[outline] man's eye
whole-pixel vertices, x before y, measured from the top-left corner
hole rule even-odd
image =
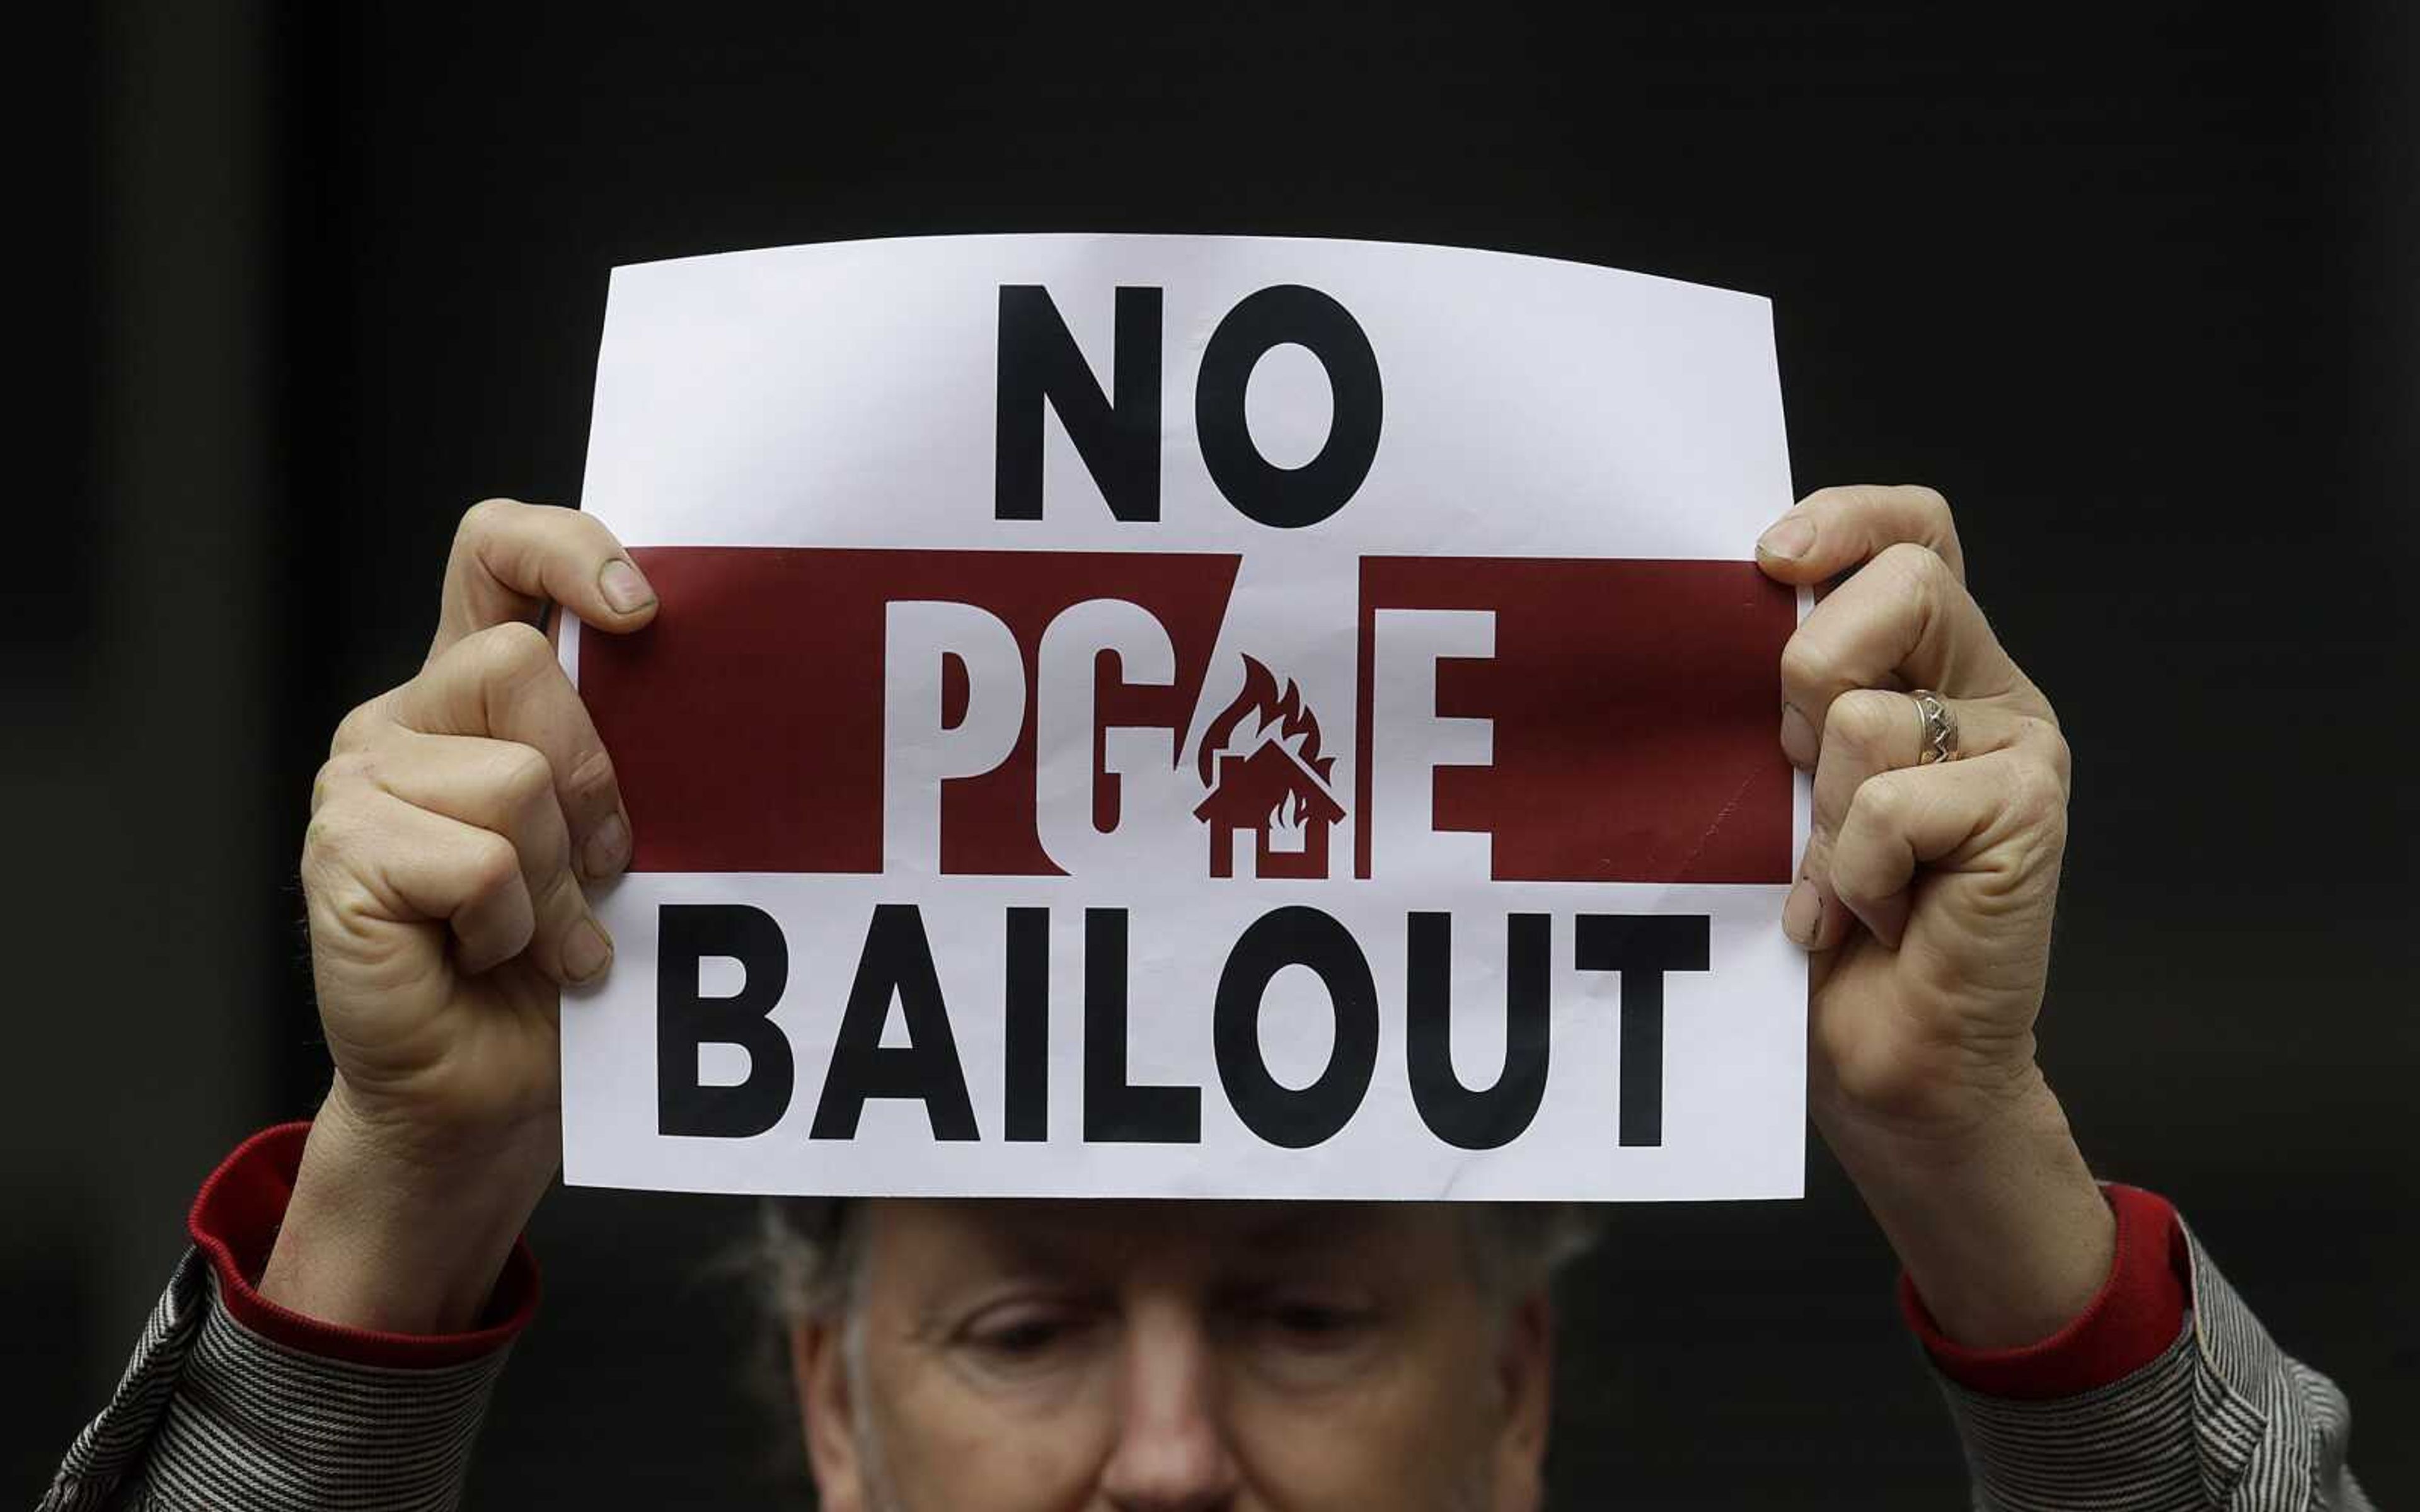
[[[1063,1319],[1049,1318],[1036,1318],[1008,1323],[985,1330],[976,1336],[977,1345],[990,1351],[1007,1356],[1029,1356],[1041,1353],[1065,1335],[1068,1327]]]
[[[1373,1323],[1373,1315],[1365,1309],[1314,1301],[1278,1301],[1264,1306],[1262,1319],[1291,1344],[1311,1349],[1341,1348],[1359,1338]]]
[[[960,1344],[986,1362],[1001,1365],[1019,1365],[1046,1360],[1079,1342],[1088,1325],[1087,1314],[1066,1307],[1016,1304],[992,1308],[970,1320],[960,1332]]]

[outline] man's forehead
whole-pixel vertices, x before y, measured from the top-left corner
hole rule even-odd
[[[977,1245],[991,1258],[1055,1265],[1110,1264],[1171,1252],[1202,1258],[1245,1259],[1388,1249],[1450,1224],[1450,1211],[1419,1204],[1307,1201],[1233,1201],[1196,1199],[879,1199],[872,1205],[878,1235],[922,1248],[927,1244]]]

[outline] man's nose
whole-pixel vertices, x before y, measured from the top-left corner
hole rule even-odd
[[[1206,1322],[1197,1310],[1174,1302],[1137,1308],[1129,1314],[1122,1363],[1117,1439],[1103,1472],[1102,1492],[1119,1512],[1207,1512],[1231,1505],[1241,1475],[1227,1433],[1218,1363]]]

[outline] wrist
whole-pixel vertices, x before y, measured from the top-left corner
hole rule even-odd
[[[1914,1126],[1864,1118],[1835,1105],[1817,1107],[1818,1125],[1886,1237],[1942,1334],[1962,1346],[1982,1350],[2018,1348],[2054,1335],[2087,1307],[2107,1280],[2116,1252],[2116,1221],[2075,1142],[2063,1110],[2040,1074],[2029,1072],[1957,1119]]]
[[[438,1137],[364,1114],[340,1077],[311,1127],[289,1201],[256,1289],[263,1298],[300,1315],[341,1327],[401,1335],[456,1334],[476,1327],[519,1237],[559,1163],[559,1137],[551,1126],[513,1127],[476,1139]]]

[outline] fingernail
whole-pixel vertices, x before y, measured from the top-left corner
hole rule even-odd
[[[634,565],[624,560],[616,559],[606,563],[599,573],[598,581],[599,590],[609,605],[618,613],[633,613],[655,600],[655,593]]]
[[[1795,767],[1810,770],[1816,764],[1819,743],[1818,737],[1809,720],[1794,705],[1785,702],[1781,717],[1780,742],[1787,757]]]
[[[592,919],[583,919],[568,932],[564,945],[564,965],[566,976],[575,982],[586,982],[599,975],[611,961],[613,948],[602,931]]]
[[[1802,947],[1812,948],[1821,920],[1822,903],[1815,885],[1802,877],[1792,886],[1781,916],[1782,929],[1787,937]]]
[[[595,880],[615,875],[628,861],[629,853],[629,830],[622,816],[617,812],[610,814],[597,826],[584,844],[582,855],[582,868],[585,875]]]
[[[1766,532],[1758,543],[1758,550],[1763,554],[1782,561],[1794,561],[1806,555],[1815,542],[1816,529],[1812,521],[1802,515],[1787,515]]]

